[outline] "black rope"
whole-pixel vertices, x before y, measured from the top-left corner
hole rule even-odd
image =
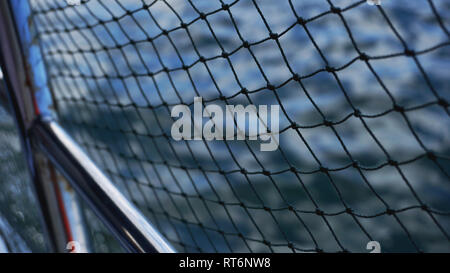
[[[83,1],[76,7],[54,0],[30,0],[37,39],[43,53],[56,110],[60,120],[112,180],[144,213],[167,239],[180,251],[211,252],[332,252],[365,251],[365,243],[375,240],[393,250],[431,251],[427,235],[440,242],[439,250],[449,251],[450,208],[448,202],[423,197],[425,181],[419,183],[413,178],[415,166],[421,165],[438,180],[437,187],[448,193],[450,148],[444,144],[439,151],[426,140],[423,125],[413,116],[422,111],[440,112],[438,124],[448,125],[449,105],[441,82],[423,58],[449,51],[450,37],[444,17],[439,14],[440,6],[430,0],[417,1],[427,6],[427,26],[442,35],[441,40],[422,48],[413,49],[397,23],[398,17],[386,6],[370,7],[363,1],[356,1],[345,7],[338,7],[335,0],[312,1],[310,16],[301,1],[283,0],[285,23],[277,25],[269,12],[271,5],[263,1],[165,1]],[[261,102],[279,105],[281,110],[280,145],[276,152],[260,153],[254,141],[174,141],[170,134],[172,107],[179,104],[192,106],[194,96],[203,96],[203,107],[211,103],[257,105]],[[427,100],[415,99],[413,105],[403,98],[377,65],[382,62],[390,62],[394,68],[398,59],[409,60],[416,71],[413,75],[423,81],[417,88]],[[401,45],[374,55],[356,28],[353,13],[370,13],[374,25],[383,26],[383,35],[393,34],[389,41]],[[345,73],[356,68],[376,83],[382,106],[368,113],[349,83],[357,79]],[[400,143],[396,146],[388,145],[380,134],[396,129],[386,123],[392,121],[414,140],[414,155]],[[338,65],[330,53],[343,52],[323,43],[323,30],[331,34],[338,26],[342,30],[338,39],[347,39],[345,58]],[[313,81],[324,82],[323,91],[341,97],[334,105],[342,111],[338,115],[323,102]],[[348,135],[356,132],[348,126],[359,126],[359,133],[371,146],[366,159],[354,147],[361,143]],[[310,49],[315,58],[304,72],[292,51],[294,47],[298,56]],[[320,146],[320,140],[310,136],[316,129],[336,143],[332,151]],[[245,16],[253,16],[255,33],[265,33],[263,38],[249,39]],[[297,112],[307,102],[311,107],[309,123],[293,110],[292,103],[298,103]],[[417,220],[426,222],[426,236],[416,230]],[[380,185],[378,176],[392,182],[391,186]],[[387,227],[392,234],[384,237],[379,230]],[[243,72],[243,65],[252,66],[250,76]],[[282,77],[271,75],[275,70],[284,71]],[[404,78],[413,77],[406,70]],[[328,27],[327,20],[336,24]],[[366,192],[360,197],[358,191]]]

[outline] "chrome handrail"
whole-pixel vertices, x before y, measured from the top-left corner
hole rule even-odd
[[[171,253],[175,252],[171,246],[135,207],[128,201],[76,143],[52,118],[41,118],[51,116],[51,111],[44,107],[50,105],[49,101],[43,103],[36,99],[36,92],[40,92],[40,96],[46,95],[50,97],[50,92],[46,81],[44,67],[30,64],[42,64],[42,58],[38,50],[33,50],[32,32],[30,17],[31,11],[26,0],[0,1],[0,16],[1,39],[0,62],[7,67],[7,89],[17,117],[16,117],[21,134],[29,168],[36,186],[41,205],[52,199],[48,195],[42,194],[44,186],[48,186],[47,181],[42,181],[37,173],[36,163],[34,159],[35,149],[39,149],[55,166],[100,219],[119,241],[126,250],[132,252],[150,252]],[[46,217],[47,229],[51,229],[53,225],[51,220],[58,217],[46,211],[52,205],[44,204],[44,217]],[[50,240],[61,243],[64,239],[55,239],[54,232],[50,231]],[[55,245],[52,250],[60,251],[59,247]]]
[[[38,119],[32,126],[29,131],[33,144],[43,152],[52,162],[55,166],[65,177],[71,185],[90,206],[90,207],[127,250],[131,252],[162,253],[174,253],[175,251],[170,245],[150,223],[146,219],[118,190],[112,183],[75,142],[54,120]]]

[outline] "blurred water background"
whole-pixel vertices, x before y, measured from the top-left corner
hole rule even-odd
[[[32,186],[31,180],[28,172],[16,124],[8,102],[3,83],[3,75],[0,69],[0,253],[9,252],[46,252],[46,246],[43,231],[41,225],[39,207]]]
[[[324,0],[282,1],[256,0],[259,13],[253,1],[87,1],[78,6],[67,7],[62,1],[31,0],[38,40],[46,62],[48,78],[58,119],[124,193],[137,205],[179,251],[261,252],[272,251],[311,251],[318,249],[331,252],[345,250],[364,252],[368,240],[380,241],[383,252],[435,251],[449,252],[450,212],[449,156],[450,152],[448,109],[437,103],[439,97],[449,101],[449,44],[450,2],[442,0],[382,0],[384,12],[410,49],[424,53],[416,56],[420,66],[410,57],[404,55],[405,48],[377,7],[367,5],[365,1],[343,0],[329,1],[340,8],[360,51],[378,59],[370,60],[371,69],[359,56],[339,15],[331,13],[329,2]],[[175,142],[170,136],[172,106],[180,103],[191,104],[195,95],[201,95],[208,104],[225,104],[219,96],[227,97],[226,104],[283,105],[280,120],[280,149],[274,152],[259,152],[259,141],[187,141]],[[286,61],[274,39],[269,38],[268,26],[278,36]],[[293,80],[286,59],[293,72],[305,78],[301,85]],[[297,21],[294,11],[308,22],[306,31]],[[406,110],[405,115],[393,110],[393,99]],[[435,212],[431,215],[420,208],[419,198]],[[364,114],[367,127],[354,114],[354,107]],[[327,65],[338,69],[336,76],[324,70]],[[324,117],[335,124],[334,130],[324,125]],[[431,150],[438,157],[435,162],[425,155]],[[443,23],[440,25],[430,3],[434,5]],[[388,164],[389,159],[402,163],[398,168]],[[267,89],[268,82],[276,87],[276,95]],[[349,154],[362,167],[354,169]],[[243,39],[251,45],[251,51],[242,47]],[[230,5],[229,12],[221,10],[223,2]],[[398,211],[395,216],[386,214],[387,208]],[[303,127],[298,130],[291,128],[292,121]],[[248,96],[239,92],[243,87],[251,91]],[[329,173],[319,172],[321,165],[329,169]],[[325,212],[325,216],[315,214],[317,208]],[[199,19],[200,13],[206,14],[207,21]],[[187,24],[187,31],[179,26],[182,21]],[[222,56],[223,51],[229,52],[228,60]],[[352,214],[346,213],[346,206],[352,208]],[[199,61],[201,55],[208,61]],[[250,174],[240,173],[243,168]]]

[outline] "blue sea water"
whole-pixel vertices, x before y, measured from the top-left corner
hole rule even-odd
[[[95,161],[180,251],[290,251],[289,242],[300,251],[322,249],[330,252],[343,250],[364,251],[367,241],[378,240],[384,251],[449,251],[450,209],[449,158],[450,149],[448,109],[438,104],[440,98],[449,101],[449,36],[450,4],[445,1],[382,0],[382,9],[355,0],[256,1],[87,1],[78,6],[53,9],[65,5],[60,1],[30,1],[39,42],[44,57],[55,110],[60,121],[85,148]],[[176,142],[170,138],[170,107],[181,103],[190,105],[198,94],[209,104],[281,105],[280,148],[274,152],[260,152],[258,141]],[[330,12],[330,2],[341,9],[341,14]],[[417,53],[415,58],[405,55],[405,47]],[[301,84],[292,80],[293,72],[302,77]],[[368,63],[360,59],[361,52],[371,57]],[[428,213],[420,208],[426,203],[434,212]],[[306,20],[306,28],[297,23],[299,16]],[[363,120],[353,115],[356,108],[363,114]],[[436,162],[428,158],[429,151],[437,155]],[[334,127],[324,126],[324,119],[335,123]],[[223,3],[229,4],[229,11],[220,10]],[[395,216],[385,213],[390,209],[398,211]],[[270,39],[270,33],[278,34],[278,40]],[[251,51],[242,46],[245,41],[250,44]],[[187,23],[187,31],[179,26],[181,22]],[[268,90],[267,85],[276,86],[275,92]],[[239,92],[243,89],[250,90],[248,96]],[[207,20],[199,19],[200,13],[205,13]],[[293,122],[301,127],[297,130],[291,127]],[[325,212],[324,216],[315,214],[319,209]],[[335,73],[328,72],[326,67],[335,68]],[[228,59],[221,56],[224,51],[229,54]],[[360,168],[352,167],[355,160]],[[149,6],[142,10],[142,2]],[[399,162],[399,167],[388,163]],[[394,109],[407,109],[404,113]],[[199,61],[201,55],[207,62]]]

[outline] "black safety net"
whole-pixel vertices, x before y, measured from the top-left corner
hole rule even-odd
[[[178,251],[204,252],[368,252],[366,246],[369,241],[379,241],[382,252],[411,251],[450,251],[450,123],[448,102],[450,98],[450,6],[448,1],[428,0],[383,0],[380,5],[369,5],[366,1],[344,0],[246,0],[226,1],[162,0],[158,1],[120,0],[65,1],[55,0],[30,0],[35,37],[43,53],[57,118],[106,174]],[[273,151],[260,151],[261,140],[174,140],[171,134],[173,106],[183,104],[193,109],[194,97],[203,97],[202,105],[257,105],[279,106],[279,147]]]

